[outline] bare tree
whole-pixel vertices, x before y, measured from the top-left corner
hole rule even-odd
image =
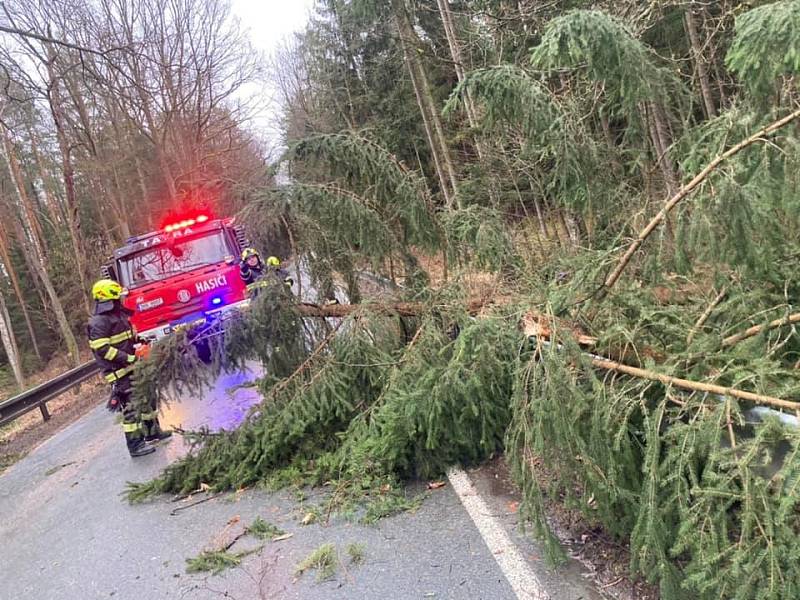
[[[70,363],[77,364],[78,356],[78,347],[64,310],[62,303],[47,271],[44,252],[34,233],[35,229],[32,216],[23,209],[21,215],[27,234],[23,240],[18,240],[25,246],[24,250],[34,258],[32,262],[38,276],[44,287],[57,319],[62,338],[66,346]],[[3,155],[9,169],[20,206],[28,206],[27,192],[18,159],[13,149],[7,129],[0,127],[2,140]]]

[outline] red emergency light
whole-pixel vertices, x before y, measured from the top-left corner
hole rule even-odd
[[[196,224],[201,224],[209,220],[209,216],[202,214],[195,217],[196,218],[187,219],[177,222],[169,224],[164,227],[164,231],[168,233],[172,232],[192,226]]]

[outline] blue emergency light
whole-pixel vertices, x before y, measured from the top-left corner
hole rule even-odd
[[[214,297],[211,301],[212,305],[220,305],[223,301],[224,300],[220,297]]]

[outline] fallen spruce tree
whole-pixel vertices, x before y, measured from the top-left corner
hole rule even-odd
[[[224,490],[256,485],[324,485],[331,490],[327,511],[348,510],[361,502],[367,522],[410,505],[401,486],[406,479],[438,476],[452,463],[472,464],[503,451],[524,494],[522,514],[556,559],[563,554],[547,523],[548,503],[557,502],[578,511],[589,525],[601,527],[631,547],[631,572],[659,585],[663,598],[788,598],[800,594],[798,494],[800,478],[800,432],[789,423],[800,397],[799,347],[790,299],[800,293],[794,282],[796,244],[772,260],[767,277],[725,267],[683,275],[638,264],[634,278],[620,280],[600,299],[592,295],[619,254],[600,248],[554,254],[545,268],[516,267],[502,284],[513,301],[481,308],[455,300],[457,293],[423,301],[324,307],[297,303],[280,285],[265,289],[242,319],[221,330],[206,333],[215,360],[209,369],[200,362],[186,331],[165,340],[137,370],[136,394],[166,396],[171,386],[198,390],[221,370],[236,370],[254,358],[265,366],[259,386],[264,397],[236,431],[188,433],[193,450],[152,481],[130,485],[129,498],[136,502],[158,493],[185,494],[201,489]],[[526,333],[521,324],[533,306],[538,328]],[[755,415],[749,410],[760,405],[784,411]]]
[[[314,484],[335,480],[345,498],[373,494],[379,505],[400,490],[398,480],[410,477],[432,477],[458,461],[477,462],[500,450],[509,420],[513,374],[523,342],[522,333],[501,314],[470,320],[465,308],[420,311],[411,319],[384,308],[376,311],[366,305],[327,329],[310,326],[300,315],[310,313],[309,305],[298,305],[277,286],[260,295],[240,322],[210,334],[217,360],[210,370],[202,365],[186,333],[156,347],[152,355],[137,372],[136,391],[140,398],[153,393],[163,397],[171,385],[198,391],[217,370],[238,368],[248,359],[263,357],[266,375],[260,384],[264,399],[234,432],[198,431],[190,435],[195,447],[189,456],[168,467],[160,478],[148,483],[131,485],[129,499],[138,501],[154,493],[187,493],[207,484],[213,489],[236,489],[277,478],[287,483]],[[316,307],[320,314],[341,314],[346,307]]]
[[[234,432],[192,432],[193,451],[150,482],[130,485],[129,497],[136,502],[154,494],[232,489],[257,484],[329,484],[332,510],[366,498],[370,520],[407,505],[399,490],[404,479],[440,475],[449,464],[477,462],[502,450],[524,495],[523,514],[556,560],[561,553],[546,519],[549,502],[565,505],[630,547],[632,573],[658,585],[663,599],[776,599],[800,597],[799,443],[795,406],[800,397],[800,340],[795,329],[800,226],[797,93],[799,4],[794,0],[765,5],[738,15],[726,64],[745,92],[700,121],[687,105],[673,66],[630,30],[602,11],[571,11],[542,24],[540,41],[524,64],[496,64],[465,74],[446,105],[449,116],[473,102],[474,136],[504,159],[458,184],[456,203],[437,208],[438,192],[367,133],[317,134],[292,143],[285,159],[296,183],[270,190],[247,215],[256,234],[282,223],[292,232],[295,255],[316,257],[308,267],[318,289],[338,272],[352,299],[370,296],[359,289],[356,264],[388,277],[405,276],[404,304],[326,308],[298,305],[280,289],[266,293],[229,329],[208,334],[215,364],[203,368],[185,333],[168,338],[137,371],[137,395],[164,395],[170,386],[198,388],[216,374],[257,358],[264,366],[263,400]],[[493,290],[506,299],[473,318],[464,293],[434,293],[417,255],[439,253],[451,278],[461,266],[504,274]],[[524,238],[505,217],[517,201],[536,215],[538,234]],[[538,311],[536,335],[531,340],[519,323],[530,310]]]
[[[151,482],[130,485],[129,498],[136,502],[158,493],[186,494],[208,486],[214,491],[263,484],[332,484],[330,511],[366,501],[368,521],[407,505],[401,492],[403,479],[439,476],[449,464],[477,462],[505,450],[526,499],[522,510],[557,559],[560,551],[546,524],[546,498],[557,498],[631,544],[632,570],[660,583],[664,598],[699,597],[717,598],[790,597],[800,581],[793,559],[797,550],[798,431],[773,417],[756,426],[746,425],[744,410],[760,402],[762,386],[781,391],[781,398],[796,398],[800,377],[772,357],[752,361],[753,348],[785,338],[775,328],[742,342],[740,364],[725,370],[718,365],[732,361],[731,348],[710,329],[697,333],[696,348],[719,348],[702,354],[693,372],[718,372],[714,379],[726,387],[749,388],[756,402],[674,388],[664,374],[685,365],[676,360],[640,371],[662,374],[661,381],[627,376],[585,352],[578,342],[592,343],[592,353],[619,346],[621,330],[610,328],[595,341],[540,315],[535,344],[520,327],[523,311],[508,305],[482,308],[480,319],[469,316],[479,307],[442,303],[382,305],[320,307],[298,304],[277,285],[258,298],[243,320],[210,336],[217,360],[210,370],[200,362],[185,334],[158,346],[136,374],[138,394],[163,393],[172,385],[197,389],[218,370],[240,368],[246,360],[261,358],[268,374],[260,383],[264,398],[237,430],[225,432],[198,431],[190,434],[194,450]],[[645,302],[635,285],[604,301],[608,305],[598,319],[635,302],[644,342],[656,343],[659,329],[673,328],[685,334],[706,306],[663,308],[655,295]],[[741,318],[744,305],[723,303],[715,323],[723,331]],[[776,447],[786,456],[776,463]],[[547,478],[536,472],[544,464]]]
[[[596,296],[597,284],[618,261],[618,253],[604,248],[555,253],[545,267],[513,266],[502,286],[512,301],[483,307],[453,300],[466,294],[444,294],[426,301],[323,307],[297,303],[280,285],[265,289],[244,317],[222,330],[205,332],[214,360],[210,368],[201,364],[187,330],[165,340],[137,370],[136,394],[167,398],[171,387],[198,390],[222,370],[237,370],[254,358],[264,365],[265,376],[259,383],[264,399],[235,431],[189,433],[192,451],[152,481],[130,485],[129,498],[136,502],[158,493],[187,494],[199,489],[226,490],[255,485],[325,485],[331,490],[327,512],[363,505],[368,522],[409,505],[401,484],[409,478],[438,476],[452,463],[476,463],[504,451],[525,497],[521,512],[556,561],[562,554],[546,520],[548,504],[555,501],[577,510],[590,525],[599,526],[631,546],[631,572],[659,585],[663,598],[788,598],[800,594],[798,497],[800,433],[784,417],[793,417],[800,394],[799,347],[790,298],[796,297],[794,250],[772,256],[767,274],[720,265],[706,273],[699,264],[685,276],[640,262],[632,278],[615,281],[613,289]],[[760,405],[782,409],[754,423],[750,408]],[[521,325],[533,306],[537,328],[526,333]]]

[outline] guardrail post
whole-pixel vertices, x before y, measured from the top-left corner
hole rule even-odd
[[[39,406],[44,422],[49,420],[51,416],[47,408],[46,403],[42,402]]]

